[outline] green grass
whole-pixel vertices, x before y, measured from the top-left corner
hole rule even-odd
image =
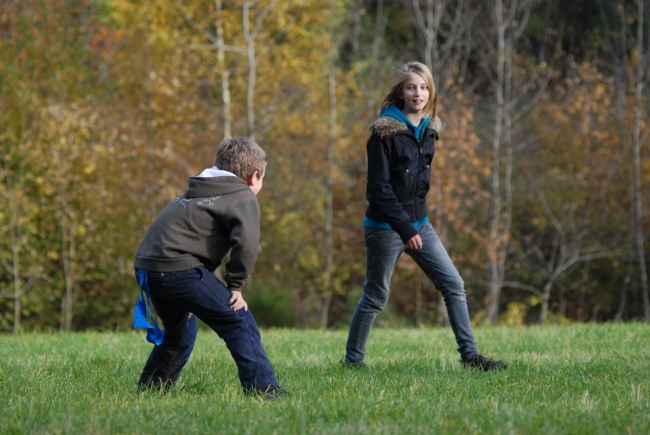
[[[475,335],[483,353],[510,361],[509,369],[495,374],[461,369],[450,329],[373,329],[366,359],[375,369],[371,371],[343,369],[337,363],[344,353],[346,331],[263,330],[263,340],[283,387],[294,395],[290,400],[269,403],[241,395],[236,368],[221,340],[212,332],[200,331],[193,356],[176,386],[169,392],[136,393],[135,382],[150,350],[143,333],[24,334],[16,336],[0,335],[0,434],[68,433],[73,434],[177,434],[213,433],[262,434],[345,434],[350,433],[405,434],[433,433],[602,434],[650,434],[650,326],[638,323],[514,328],[476,328]]]

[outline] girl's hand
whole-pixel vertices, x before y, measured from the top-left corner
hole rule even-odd
[[[420,235],[418,234],[417,234],[411,238],[406,244],[406,248],[414,250],[418,250],[422,249],[423,245],[423,243]]]
[[[246,302],[243,298],[242,293],[239,291],[231,291],[232,296],[230,300],[228,302],[231,308],[231,309],[236,310],[244,309],[245,311],[249,310]]]

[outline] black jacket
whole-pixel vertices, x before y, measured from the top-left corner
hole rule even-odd
[[[431,170],[430,166],[435,152],[435,141],[441,128],[441,121],[437,116],[430,120],[419,141],[404,123],[392,117],[381,116],[368,127],[372,134],[367,143],[368,167],[368,178],[366,196],[369,203],[365,216],[375,220],[388,223],[400,236],[405,243],[418,233],[411,223],[422,219],[427,216],[426,196],[429,190]]]

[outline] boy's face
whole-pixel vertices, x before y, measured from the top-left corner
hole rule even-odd
[[[260,176],[258,171],[255,171],[247,181],[249,187],[254,194],[257,195],[261,189],[263,185],[263,181],[264,175]]]

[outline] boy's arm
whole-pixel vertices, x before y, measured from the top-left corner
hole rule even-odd
[[[251,271],[261,250],[259,242],[260,236],[260,230],[259,205],[253,195],[252,199],[239,202],[228,210],[228,227],[230,231],[230,245],[231,247],[230,258],[225,267],[226,271],[225,278],[226,285],[231,292],[241,291],[246,279]]]

